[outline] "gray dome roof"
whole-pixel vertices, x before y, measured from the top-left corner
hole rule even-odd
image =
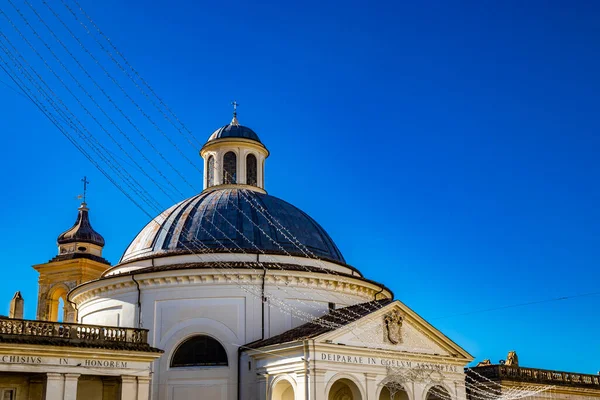
[[[244,138],[256,141],[262,143],[259,138],[257,134],[251,129],[247,127],[237,124],[232,123],[224,126],[218,129],[211,134],[207,142],[222,138]]]
[[[345,260],[335,244],[322,227],[307,214],[290,204],[276,197],[245,189],[220,189],[199,194],[171,207],[153,220],[138,234],[121,258],[121,262],[126,262],[134,259],[197,252],[207,253],[214,252],[226,252],[257,254],[263,252],[273,254],[289,254],[295,256],[312,258],[315,256],[321,259],[345,264]],[[285,234],[281,231],[281,226],[286,228]],[[305,251],[299,249],[296,244]]]
[[[74,225],[68,230],[59,235],[57,239],[57,244],[65,244],[77,242],[91,243],[103,247],[105,244],[105,240],[100,234],[93,229],[89,220],[89,210],[86,205],[86,203],[81,203],[77,219]]]

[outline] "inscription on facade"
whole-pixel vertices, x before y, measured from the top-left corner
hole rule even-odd
[[[0,355],[0,360],[2,363],[13,364],[42,365],[56,365],[80,367],[109,368],[113,368],[117,369],[122,368],[128,368],[128,362],[124,361],[110,360],[86,359],[55,358],[51,357],[45,357],[25,355],[26,356],[14,355]]]
[[[321,353],[320,360],[333,362],[366,365],[376,365],[389,367],[422,369],[442,371],[443,372],[459,372],[458,366],[420,362],[392,359],[346,355],[326,353]]]

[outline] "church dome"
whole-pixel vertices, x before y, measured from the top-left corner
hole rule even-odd
[[[93,244],[102,247],[105,245],[105,240],[100,234],[93,229],[89,220],[89,210],[85,202],[79,207],[79,211],[77,219],[74,225],[68,230],[59,235],[56,242],[60,245],[72,243],[80,242]]]
[[[324,260],[345,264],[343,256],[331,238],[319,224],[304,212],[279,198],[251,190],[235,188],[228,188],[203,192],[171,207],[154,219],[138,234],[121,258],[121,263],[143,258],[157,257],[180,254],[222,252],[257,254],[278,254],[312,258],[317,257]]]
[[[238,124],[232,123],[220,128],[213,132],[208,139],[207,143],[217,139],[226,138],[243,138],[253,140],[262,143],[259,138],[257,134],[251,129],[247,127]]]

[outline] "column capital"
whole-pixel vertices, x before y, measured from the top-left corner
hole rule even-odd
[[[128,375],[121,375],[121,399],[126,400],[133,400],[137,399],[138,389],[137,391],[138,384],[137,377]]]
[[[150,396],[150,379],[151,378],[142,376],[143,377],[137,377],[137,400],[149,400]]]
[[[82,374],[70,373],[65,373],[64,376],[65,376],[65,380],[77,380],[81,375]]]
[[[298,371],[294,371],[294,373],[297,377],[302,378],[300,377],[310,376],[310,370],[296,370]]]
[[[56,380],[62,380],[63,378],[63,374],[59,373],[50,372],[46,373],[47,379]]]

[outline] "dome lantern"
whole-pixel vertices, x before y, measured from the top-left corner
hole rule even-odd
[[[240,187],[264,193],[264,163],[269,153],[253,130],[240,124],[237,117],[237,110],[238,102],[233,102],[234,109],[231,123],[220,128],[213,132],[199,153],[204,160],[204,190],[211,190],[226,187]]]

